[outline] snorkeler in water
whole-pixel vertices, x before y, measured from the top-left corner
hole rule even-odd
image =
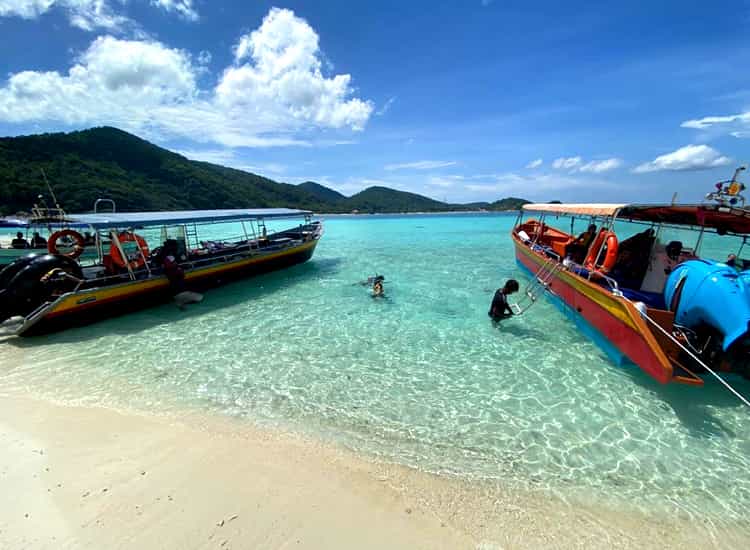
[[[385,279],[384,275],[380,275],[376,274],[375,276],[371,276],[369,277],[365,280],[359,282],[358,284],[362,286],[369,286],[373,285],[377,282],[380,282],[382,287],[382,283]]]
[[[507,300],[507,296],[516,292],[519,290],[519,285],[517,281],[513,279],[509,279],[502,288],[499,288],[495,293],[488,314],[495,323],[496,323],[513,315],[513,311],[510,306]]]
[[[376,279],[373,285],[372,290],[372,295],[374,298],[379,297],[384,297],[384,291],[382,281],[382,279]]]

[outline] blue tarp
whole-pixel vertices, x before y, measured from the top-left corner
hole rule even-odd
[[[196,223],[229,222],[233,221],[300,217],[312,214],[311,211],[280,208],[270,208],[268,209],[236,209],[214,210],[171,211],[155,212],[128,212],[85,214],[71,214],[65,217],[73,224],[84,224],[96,229],[175,225],[190,223]]]

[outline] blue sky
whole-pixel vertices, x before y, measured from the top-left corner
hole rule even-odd
[[[0,136],[114,125],[192,158],[238,167],[292,184],[311,179],[350,195],[371,185],[383,185],[450,201],[465,202],[520,196],[535,200],[592,201],[669,201],[675,191],[682,202],[700,200],[716,181],[730,177],[735,166],[747,162],[750,131],[749,39],[750,5],[746,2],[551,2],[483,0],[457,2],[212,2],[197,0],[0,0]]]

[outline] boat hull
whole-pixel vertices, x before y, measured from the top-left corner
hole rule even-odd
[[[572,316],[583,321],[594,331],[591,335],[612,357],[614,350],[661,383],[675,382],[672,365],[662,350],[640,314],[630,302],[614,294],[609,290],[591,282],[585,278],[565,270],[559,270],[554,273],[548,287],[551,293],[558,298]],[[525,245],[514,233],[513,236],[517,263],[533,276],[542,268],[548,258]]]
[[[16,333],[20,336],[29,336],[43,334],[81,325],[151,307],[172,300],[173,292],[167,277],[161,276],[144,280],[130,281],[122,284],[68,293],[56,300],[40,320]],[[305,262],[311,258],[318,243],[317,239],[276,252],[198,268],[185,271],[184,290],[195,291],[203,291],[233,281],[290,267]]]

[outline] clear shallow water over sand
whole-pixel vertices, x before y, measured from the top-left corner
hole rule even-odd
[[[279,425],[341,442],[354,449],[428,470],[531,488],[550,489],[561,496],[710,517],[713,522],[745,520],[750,504],[750,411],[711,380],[705,388],[661,387],[637,369],[617,367],[556,308],[544,299],[524,316],[494,328],[485,314],[493,291],[508,277],[522,277],[508,236],[513,216],[342,217],[326,220],[326,233],[311,262],[286,271],[236,283],[207,293],[204,301],[183,312],[169,305],[49,336],[0,342],[0,393],[25,392],[66,402],[126,408],[174,415],[188,407]],[[388,301],[373,300],[357,282],[376,272],[385,274]],[[705,250],[725,254],[721,241],[709,241]],[[750,396],[750,383],[734,380],[737,389]]]

